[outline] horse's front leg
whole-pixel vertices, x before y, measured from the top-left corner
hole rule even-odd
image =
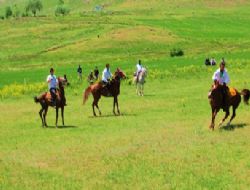
[[[114,98],[116,99],[116,103],[117,109],[118,114],[120,115],[120,112],[118,102],[118,97]]]
[[[214,127],[215,123],[214,125],[215,118],[218,112],[216,109],[212,109],[212,119],[210,127],[210,129],[214,130]]]
[[[115,110],[116,98],[114,95],[113,106],[113,111],[114,115],[116,115]]]
[[[61,107],[61,111],[62,123],[64,127],[64,106]]]
[[[58,126],[58,109],[60,108],[56,107],[56,129]]]

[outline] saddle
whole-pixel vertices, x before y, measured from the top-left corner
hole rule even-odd
[[[231,97],[233,97],[237,95],[237,92],[235,88],[229,87],[228,88],[228,95]]]
[[[45,99],[46,99],[50,102],[52,102],[52,96],[50,92],[46,92],[45,95]],[[61,100],[60,96],[60,92],[56,91],[56,99],[60,101]]]

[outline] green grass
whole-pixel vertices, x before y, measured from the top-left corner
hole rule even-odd
[[[146,189],[248,189],[250,184],[249,134],[250,130],[249,107],[241,104],[237,111],[237,115],[230,128],[223,127],[212,132],[208,128],[211,118],[207,95],[215,67],[205,67],[203,62],[207,56],[214,56],[219,63],[220,57],[225,57],[231,80],[230,85],[238,89],[249,88],[250,57],[249,16],[250,4],[246,1],[175,1],[154,1],[150,3],[146,1],[91,1],[82,5],[82,1],[65,1],[71,9],[69,17],[53,17],[56,1],[44,1],[44,8],[37,18],[30,17],[0,21],[0,96],[4,89],[10,89],[10,94],[0,97],[0,189]],[[82,93],[88,82],[78,83],[76,70],[79,63],[83,66],[84,78],[97,65],[101,71],[108,61],[113,71],[120,66],[131,79],[137,59],[142,59],[143,64],[148,68],[149,73],[145,87],[145,97],[135,96],[135,87],[123,80],[119,100],[121,116],[112,116],[112,98],[101,98],[99,105],[103,113],[102,117],[92,118],[91,97],[86,105],[82,106]],[[33,102],[33,97],[44,91],[36,87],[44,82],[50,67],[54,67],[58,76],[66,73],[72,85],[66,89],[67,103],[65,118],[66,126],[55,130],[55,111],[50,107],[47,119],[50,128],[42,129],[38,112],[41,107]],[[16,1],[0,0],[0,15],[4,13],[4,7],[16,2],[18,7],[24,7],[26,1]],[[183,57],[171,58],[169,53],[172,48],[182,48],[185,54]],[[95,5],[107,2],[108,6],[100,14],[92,11]],[[31,86],[32,92],[20,90],[26,84]],[[222,112],[217,116],[216,125],[223,116]]]

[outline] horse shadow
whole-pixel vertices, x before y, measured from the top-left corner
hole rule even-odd
[[[220,128],[220,130],[230,131],[234,131],[232,130],[243,128],[247,126],[247,123],[241,123],[237,124],[232,124],[228,126],[227,125]]]
[[[101,115],[95,116],[89,116],[89,118],[102,118],[117,117],[122,117],[133,116],[137,116],[137,114],[130,114],[126,113],[122,113],[118,115],[117,113],[116,115],[114,114]]]
[[[59,125],[57,128],[60,129],[73,128],[79,128],[77,126],[71,125]],[[44,128],[52,129],[56,129],[56,127],[57,126],[53,126],[51,125]]]

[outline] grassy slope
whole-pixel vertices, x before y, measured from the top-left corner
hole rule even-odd
[[[249,108],[241,105],[233,126],[234,130],[223,129],[210,133],[207,128],[210,121],[210,109],[206,98],[212,72],[216,68],[207,68],[202,66],[205,56],[226,57],[231,78],[231,85],[241,89],[249,86],[249,72],[250,66],[249,53],[249,3],[240,1],[246,4],[239,4],[219,1],[198,3],[194,1],[179,1],[171,4],[167,1],[156,1],[152,3],[133,1],[116,1],[109,5],[104,14],[89,13],[79,18],[79,11],[90,10],[99,1],[91,1],[82,9],[77,2],[71,16],[63,18],[46,17],[40,18],[29,18],[7,21],[0,21],[0,69],[1,87],[15,82],[23,83],[24,79],[30,83],[43,81],[49,67],[54,66],[59,75],[67,73],[74,86],[67,89],[67,97],[69,105],[66,110],[66,128],[56,130],[52,127],[42,131],[37,111],[39,106],[32,103],[31,98],[36,92],[20,97],[0,100],[0,126],[1,130],[0,141],[0,186],[3,189],[127,189],[247,189],[250,184],[249,173],[250,169],[249,152],[250,141],[248,136],[250,129]],[[85,75],[97,64],[101,69],[106,62],[110,62],[113,70],[118,65],[128,73],[132,73],[135,61],[140,57],[151,72],[146,85],[146,96],[142,98],[134,96],[134,88],[123,83],[120,104],[123,115],[119,117],[111,117],[111,99],[101,99],[100,106],[105,117],[95,119],[91,117],[91,98],[86,106],[81,106],[81,94],[86,85],[85,83],[77,87],[74,81],[77,64],[83,65]],[[172,47],[182,47],[186,54],[184,58],[169,58],[168,53]],[[54,1],[49,2],[41,14],[51,15],[49,8],[54,7]],[[51,108],[48,117],[48,123],[52,125],[54,121],[54,114]],[[163,78],[153,80],[155,72],[164,72]],[[109,11],[115,11],[112,15]],[[220,112],[218,119],[222,117]]]

